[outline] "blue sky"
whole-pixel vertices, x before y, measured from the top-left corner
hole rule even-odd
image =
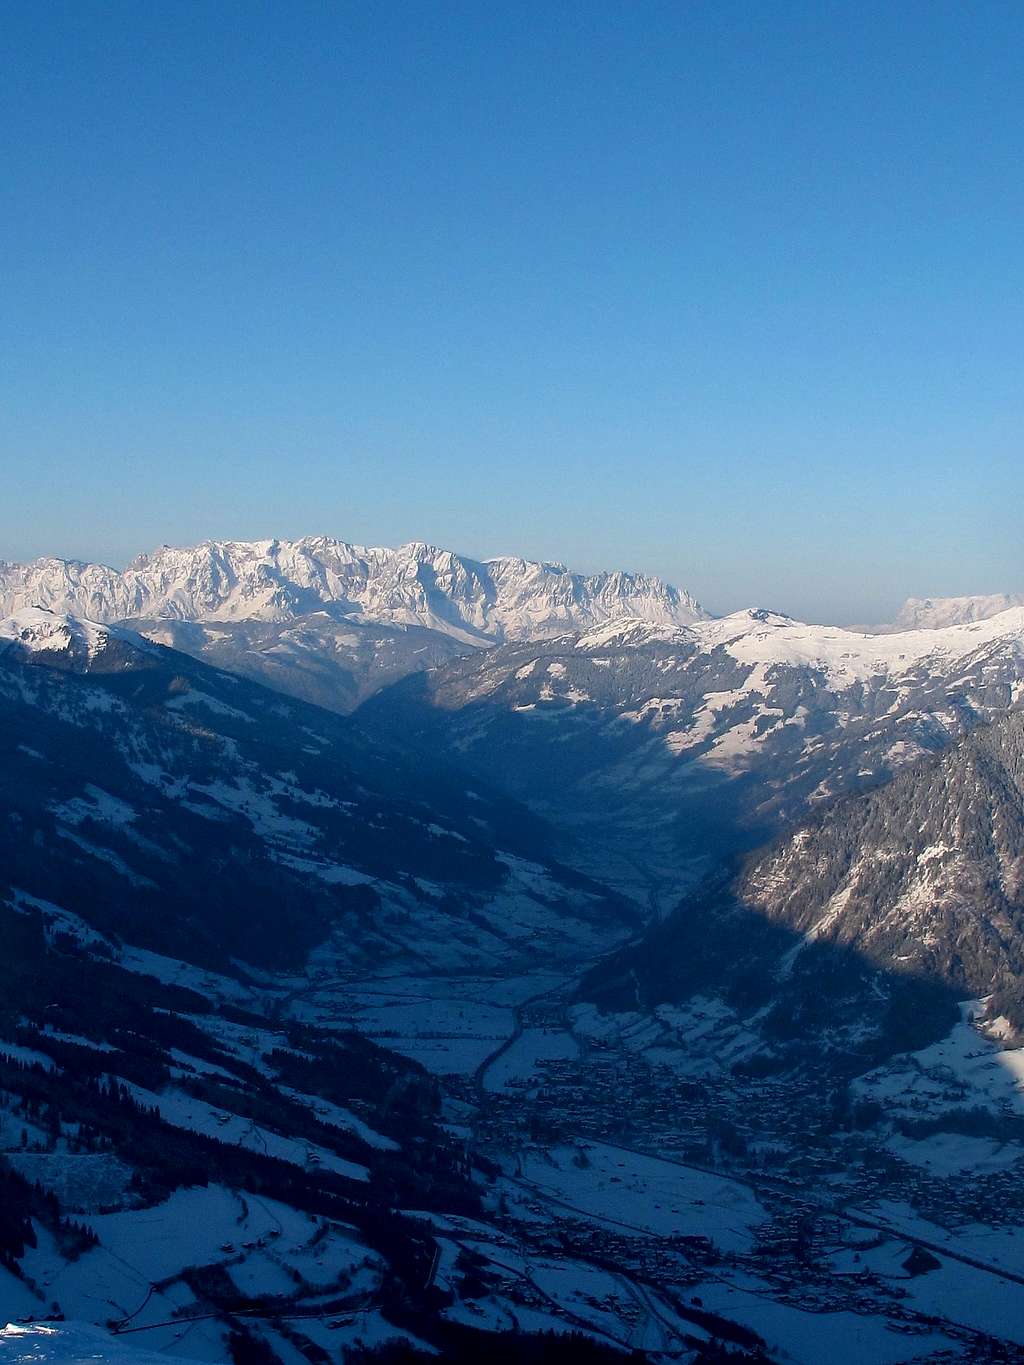
[[[583,567],[643,567],[682,583],[717,610],[761,602],[811,619],[884,620],[904,595],[1023,589],[1024,401],[1024,7],[1017,3],[678,0],[344,3],[319,0],[6,1],[0,73],[4,198],[0,245],[0,558],[54,553],[119,562],[158,543],[325,532],[374,544],[424,538],[477,556],[513,551]]]

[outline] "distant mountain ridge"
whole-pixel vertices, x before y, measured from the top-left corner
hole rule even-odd
[[[1015,607],[1024,606],[1024,593],[996,593],[985,595],[971,595],[947,597],[907,598],[892,624],[884,629],[892,632],[923,629],[942,629],[950,626],[973,623],[989,619]]]
[[[209,541],[186,550],[167,547],[137,558],[123,570],[49,556],[24,565],[0,562],[0,616],[36,608],[107,624],[124,623],[147,638],[331,710],[347,713],[388,683],[506,641],[534,640],[597,628],[624,617],[639,618],[658,628],[673,629],[708,616],[690,595],[650,576],[624,573],[574,574],[560,565],[507,557],[481,562],[417,542],[394,549],[366,548],[324,536],[292,541]]]
[[[358,624],[426,628],[454,638],[469,647],[584,630],[620,616],[638,617],[659,625],[686,625],[708,616],[691,595],[649,575],[615,572],[581,575],[556,564],[506,557],[477,561],[416,541],[394,549],[361,547],[332,537],[308,537],[297,540],[209,541],[191,548],[166,547],[138,557],[123,570],[48,557],[26,564],[0,563],[0,616],[34,606],[105,622],[142,618],[205,622],[288,622],[317,611]]]

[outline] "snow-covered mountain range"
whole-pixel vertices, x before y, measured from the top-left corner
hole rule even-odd
[[[707,616],[690,595],[652,577],[625,573],[576,574],[558,565],[507,557],[479,562],[417,542],[393,549],[359,547],[326,536],[292,541],[210,542],[188,549],[165,548],[138,558],[124,570],[48,557],[29,564],[0,563],[0,616],[34,606],[103,623],[126,621],[150,639],[344,714],[382,687],[406,675],[441,665],[460,655],[507,640],[537,639],[591,628],[628,615],[668,628]]]
[[[212,541],[187,549],[165,547],[137,558],[123,570],[48,557],[28,564],[0,563],[0,615],[31,605],[71,612],[104,622],[143,617],[206,622],[287,622],[319,610],[354,623],[429,628],[471,646],[503,640],[533,639],[585,628],[627,614],[660,624],[688,624],[707,615],[691,596],[653,577],[626,573],[575,574],[560,565],[507,557],[480,562],[417,541],[395,549],[362,547],[329,537],[309,537],[298,540]]]

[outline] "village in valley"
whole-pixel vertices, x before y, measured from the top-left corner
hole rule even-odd
[[[471,1264],[477,1297],[458,1296],[452,1312],[471,1322],[542,1313],[671,1360],[707,1333],[746,1349],[800,1360],[810,1340],[826,1343],[835,1361],[1018,1360],[1024,1352],[1024,1096],[1018,1088],[1022,1055],[980,1032],[967,1011],[948,1039],[854,1078],[748,1075],[721,1062],[742,1053],[744,1027],[717,1002],[699,1000],[649,1016],[607,1015],[573,1001],[567,980],[496,981],[401,979],[333,990],[316,1004],[431,1067],[443,1080],[450,1131],[493,1166],[487,1227],[448,1228],[437,1281],[458,1291],[459,1276]]]

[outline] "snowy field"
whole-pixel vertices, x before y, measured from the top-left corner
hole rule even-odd
[[[1024,1230],[1011,1227],[998,1228],[976,1223],[964,1224],[949,1228],[934,1223],[920,1214],[907,1203],[893,1200],[878,1200],[858,1210],[868,1218],[878,1218],[879,1226],[886,1230],[912,1235],[933,1244],[940,1258],[945,1247],[990,1266],[996,1271],[1004,1269],[1024,1278]],[[1013,1292],[1018,1295],[1021,1311],[1024,1315],[1024,1284]]]
[[[753,1248],[753,1230],[769,1217],[751,1191],[733,1181],[602,1143],[586,1142],[576,1146],[561,1146],[544,1153],[530,1150],[518,1158],[517,1177],[552,1201],[606,1226],[619,1226],[657,1236],[707,1236],[723,1251],[745,1252]]]
[[[538,1062],[575,1059],[579,1054],[579,1045],[571,1034],[564,1030],[534,1027],[525,1029],[519,1038],[489,1066],[484,1077],[485,1089],[492,1091],[501,1090],[511,1083],[528,1082],[534,1077]]]
[[[385,1046],[421,1063],[435,1074],[469,1076],[515,1032],[515,1007],[528,999],[556,990],[566,979],[562,973],[533,973],[500,980],[478,976],[406,976],[324,985],[292,1003],[295,1018],[324,1027],[353,1028]]]
[[[892,1365],[917,1359],[950,1345],[949,1339],[938,1334],[903,1336],[892,1331],[883,1316],[865,1316],[848,1312],[809,1312],[771,1299],[768,1287],[753,1280],[748,1288],[735,1280],[730,1283],[714,1281],[699,1285],[695,1291],[707,1308],[751,1328],[766,1341],[771,1358],[780,1357],[793,1365]]]
[[[1024,1115],[1024,1049],[1003,1047],[980,1031],[969,1019],[980,1007],[980,1001],[966,1001],[961,1004],[962,1017],[947,1037],[925,1049],[897,1058],[890,1064],[859,1078],[853,1085],[859,1095],[880,1102],[888,1112],[911,1116],[957,1108],[979,1106],[1009,1114]]]
[[[360,1032],[390,1048],[417,1061],[435,1073],[470,1075],[514,1030],[514,1015],[508,1007],[460,998],[440,998],[425,996],[395,999],[368,994],[360,998],[353,1022]]]
[[[888,1139],[885,1145],[894,1155],[936,1177],[970,1173],[982,1174],[1008,1169],[1024,1156],[1024,1145],[1013,1141],[1003,1142],[981,1137],[973,1137],[957,1133],[939,1133],[917,1140],[895,1135]]]
[[[225,1144],[268,1155],[304,1168],[312,1164],[353,1180],[364,1182],[370,1178],[366,1166],[348,1161],[323,1147],[303,1139],[288,1138],[245,1118],[211,1105],[188,1094],[171,1089],[158,1094],[131,1083],[124,1084],[137,1102],[157,1109],[164,1121],[176,1127],[198,1132]]]
[[[609,1042],[644,1058],[652,1065],[666,1065],[681,1077],[696,1079],[721,1076],[735,1064],[754,1054],[762,1044],[759,1035],[745,1024],[733,1010],[720,1000],[695,996],[678,1006],[660,1005],[650,1013],[630,1012],[602,1012],[592,1004],[574,1005],[569,1012],[573,1030],[582,1037]]]
[[[124,1323],[124,1335],[112,1345],[125,1347],[111,1359],[148,1359],[149,1350],[180,1358],[224,1360],[222,1328],[212,1321],[181,1321],[180,1314],[197,1306],[191,1291],[179,1277],[184,1266],[221,1266],[241,1293],[294,1295],[298,1278],[318,1291],[331,1291],[342,1281],[350,1292],[373,1291],[379,1282],[379,1260],[352,1231],[333,1225],[326,1230],[318,1221],[275,1200],[214,1185],[178,1190],[160,1205],[84,1218],[102,1241],[70,1263],[63,1259],[46,1229],[36,1226],[37,1246],[28,1250],[21,1264],[43,1297],[33,1296],[27,1284],[0,1270],[0,1321],[43,1315],[56,1298],[71,1320],[102,1325],[112,1320]],[[34,1337],[13,1333],[0,1350],[0,1361],[26,1359],[59,1360],[66,1343],[45,1333]]]

